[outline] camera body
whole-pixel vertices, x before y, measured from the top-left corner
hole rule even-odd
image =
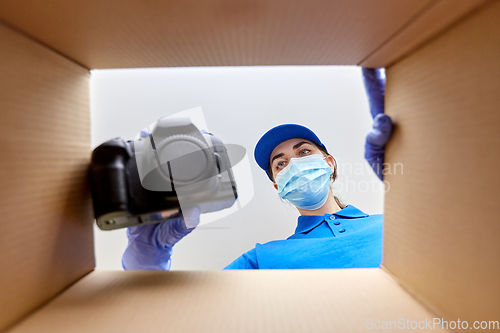
[[[226,148],[221,140],[209,133],[200,131],[188,118],[165,118],[161,119],[144,130],[133,140],[126,141],[120,138],[110,140],[95,148],[92,154],[90,170],[90,179],[96,222],[100,229],[109,230],[145,224],[160,223],[179,216],[181,209],[197,206],[202,214],[231,207],[237,199],[237,189]]]

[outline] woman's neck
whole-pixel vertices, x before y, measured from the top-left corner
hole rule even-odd
[[[328,198],[326,202],[323,206],[316,210],[305,210],[298,208],[297,208],[301,216],[314,215],[321,216],[325,214],[332,214],[337,212],[341,210],[343,208],[340,208],[335,199],[330,189],[329,193]]]

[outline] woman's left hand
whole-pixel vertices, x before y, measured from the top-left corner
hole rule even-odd
[[[373,120],[373,126],[366,138],[365,149],[365,158],[379,178],[383,182],[383,169],[385,150],[385,145],[392,135],[393,125],[391,118],[384,114],[385,82],[385,78],[382,74],[381,69],[362,68],[363,79],[369,102],[370,110]]]

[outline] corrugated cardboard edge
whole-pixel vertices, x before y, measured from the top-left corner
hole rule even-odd
[[[4,0],[0,9],[0,18],[92,69],[105,68],[171,67],[184,66],[307,65],[356,65],[417,13],[435,0],[414,0],[410,1],[390,0],[382,1],[346,0],[270,1],[262,0],[246,1],[208,0],[176,1],[154,1],[146,3],[139,0],[127,1],[125,6],[121,0],[110,0],[91,2],[83,0],[52,0],[50,6],[36,0]]]
[[[0,164],[2,172],[0,176],[0,215],[2,219],[0,226],[0,291],[2,296],[0,300],[0,330],[10,326],[51,299],[94,268],[95,264],[94,257],[91,201],[87,178],[87,173],[90,154],[89,71],[10,28],[0,24],[0,108],[2,115],[0,126]]]
[[[185,272],[181,271],[164,272],[144,271],[94,271],[42,309],[15,327],[8,333],[53,332],[164,332],[263,332],[365,332],[368,326],[402,319],[411,322],[431,322],[434,316],[403,290],[387,273],[380,269],[305,270],[250,270]],[[442,331],[438,325],[435,331]]]
[[[386,113],[392,117],[396,125],[393,137],[386,147],[386,163],[392,166],[396,163],[404,163],[404,174],[387,174],[386,179],[392,188],[386,194],[384,223],[384,249],[383,268],[396,278],[404,288],[432,310],[451,320],[461,319],[469,322],[499,320],[500,306],[500,265],[500,247],[497,237],[500,232],[496,210],[500,178],[496,169],[500,162],[500,157],[494,147],[500,146],[500,115],[498,111],[499,100],[500,54],[500,2],[492,2],[433,38],[419,49],[387,69]],[[456,191],[457,183],[462,184],[462,191]]]

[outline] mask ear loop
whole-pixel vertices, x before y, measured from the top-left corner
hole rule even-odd
[[[336,172],[338,168],[337,167],[337,163],[335,158],[331,155],[334,160],[335,164],[334,163],[334,168],[332,172],[332,174],[333,176]],[[330,182],[330,188],[332,192],[333,195],[333,184],[336,180],[337,179],[332,179],[334,180]]]
[[[334,169],[332,173],[336,173],[335,172],[337,169],[337,163],[335,158],[331,155],[334,160],[335,165],[334,163]]]
[[[329,155],[324,157],[326,158],[322,159],[326,161],[325,162],[327,161],[325,159],[329,156],[331,156],[333,158],[334,162],[334,169],[332,171],[332,175],[335,174],[335,173],[337,169],[337,164],[336,160],[332,155],[328,154]],[[332,189],[333,184],[335,181],[334,179],[333,182],[330,183],[330,187],[332,190],[333,192],[333,187]]]
[[[329,156],[331,156],[334,160],[334,170],[332,170],[332,174],[334,173],[337,168],[337,164],[336,159],[331,155],[329,154],[322,159],[326,162],[326,158]]]

